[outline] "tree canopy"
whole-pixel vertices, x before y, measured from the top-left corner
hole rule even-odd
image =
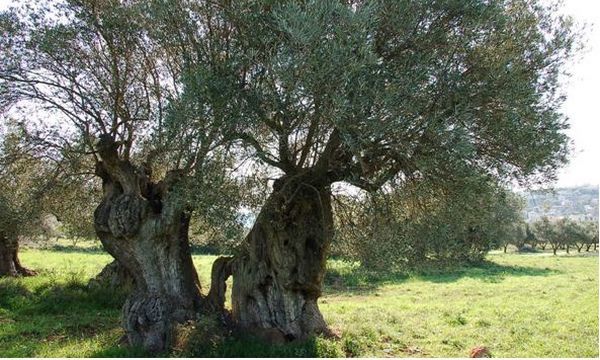
[[[220,37],[226,45],[218,59],[225,71],[219,91],[235,92],[228,105],[244,121],[235,135],[254,151],[259,159],[287,174],[299,173],[308,169],[321,172],[328,182],[345,181],[372,191],[395,176],[406,178],[430,176],[447,178],[469,167],[503,179],[546,180],[567,158],[566,119],[558,110],[562,99],[559,86],[563,65],[578,45],[570,19],[555,15],[551,9],[535,1],[443,1],[423,2],[405,1],[381,1],[255,2],[215,3],[208,32]],[[205,89],[204,77],[196,76],[197,86],[188,89]]]

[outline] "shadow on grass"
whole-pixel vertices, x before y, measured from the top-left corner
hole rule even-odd
[[[438,283],[444,283],[453,282],[463,278],[472,278],[481,280],[485,282],[499,282],[509,277],[530,276],[548,276],[561,273],[560,271],[554,269],[523,266],[515,266],[503,265],[488,261],[484,261],[468,266],[463,266],[448,270],[445,269],[422,271],[414,275],[423,280]]]
[[[219,343],[207,344],[203,346],[197,346],[186,356],[199,357],[236,358],[243,357],[253,357],[270,358],[277,357],[282,358],[315,357],[319,357],[320,353],[318,348],[316,339],[314,338],[302,343],[293,343],[285,345],[273,345],[267,344],[258,339],[250,337],[240,337],[236,338],[230,338]]]
[[[69,245],[53,244],[55,245],[47,246],[40,249],[66,253],[74,253],[95,254],[108,254],[101,245],[96,245],[85,247]]]
[[[57,278],[53,276],[40,276],[34,280],[38,284],[28,288],[22,279],[0,279],[0,319],[4,327],[0,333],[0,357],[36,357],[44,349],[60,347],[63,343],[67,345],[73,341],[107,339],[111,343],[117,344],[120,328],[119,324],[120,310],[126,295],[117,291],[105,289],[87,289],[85,278],[77,274],[69,274],[68,278]],[[136,356],[126,351],[123,356]],[[116,353],[109,356],[117,356]]]
[[[490,283],[499,282],[509,277],[524,276],[547,276],[560,273],[560,271],[548,268],[542,268],[522,266],[511,266],[498,264],[490,261],[484,261],[468,265],[444,267],[434,264],[428,267],[424,266],[419,270],[412,270],[403,272],[393,271],[376,271],[367,269],[356,263],[335,260],[328,268],[325,278],[325,293],[338,293],[342,292],[359,293],[371,291],[385,285],[402,283],[411,278],[437,283],[448,283],[457,281],[463,278],[471,278]]]
[[[93,313],[106,310],[119,310],[124,302],[127,294],[118,290],[106,289],[89,289],[84,282],[74,277],[65,281],[57,282],[55,278],[50,277],[49,281],[37,286],[31,290],[25,286],[17,279],[3,279],[0,283],[0,304],[5,311],[17,316],[27,316],[36,314],[51,315],[73,315],[79,313]]]
[[[16,279],[10,278],[0,278],[0,308],[5,309],[11,307],[16,302],[18,303],[21,299],[30,296],[31,293],[28,288]]]
[[[148,358],[160,356],[166,356],[169,354],[153,354],[141,348],[132,347],[124,346],[111,346],[92,353],[89,357],[96,358],[125,358],[123,357],[132,358]]]
[[[78,312],[85,313],[89,313],[102,310],[119,310],[124,302],[126,297],[126,293],[118,290],[104,289],[89,289],[85,283],[77,279],[73,278],[63,283],[50,282],[37,287],[30,297],[21,306],[19,311],[24,314],[39,314],[37,313],[60,315],[71,315]]]
[[[320,337],[312,337],[303,341],[295,341],[283,344],[268,343],[261,339],[248,334],[243,335],[236,332],[229,334],[222,328],[215,328],[214,324],[206,326],[206,319],[197,321],[196,327],[186,338],[184,344],[180,344],[179,349],[174,351],[169,355],[179,357],[198,357],[241,358],[251,357],[256,358],[300,358],[309,357],[314,358],[323,357],[328,358],[345,356],[340,342],[332,339],[327,339]]]

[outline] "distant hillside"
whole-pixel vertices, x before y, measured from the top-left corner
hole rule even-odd
[[[545,215],[551,218],[561,218],[566,217],[578,220],[598,220],[599,193],[598,186],[581,186],[569,188],[560,188],[553,191],[533,191],[524,194],[527,204],[525,212],[525,217],[528,222],[534,221]]]

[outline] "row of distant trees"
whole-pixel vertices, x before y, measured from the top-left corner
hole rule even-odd
[[[434,262],[440,265],[482,261],[489,250],[500,248],[506,252],[511,244],[520,252],[551,249],[556,253],[559,249],[583,251],[598,250],[598,221],[577,221],[566,218],[555,220],[544,217],[529,225],[523,217],[524,199],[508,189],[487,179],[471,175],[442,186],[438,183],[426,181],[415,181],[396,187],[391,187],[385,194],[374,194],[365,198],[338,196],[334,204],[336,223],[336,231],[332,249],[334,255],[359,261],[365,267],[375,270],[412,269]]]
[[[598,241],[598,222],[594,221],[578,221],[567,218],[552,220],[545,216],[530,224],[515,224],[515,233],[512,239],[507,238],[502,245],[505,253],[509,245],[513,245],[520,251],[534,250],[537,248],[544,250],[548,247],[552,249],[554,254],[560,249],[565,249],[568,254],[573,247],[580,253],[583,249],[590,251],[592,247],[597,251]]]

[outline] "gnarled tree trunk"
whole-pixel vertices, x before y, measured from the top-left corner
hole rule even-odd
[[[226,285],[226,281],[232,274],[232,265],[233,257],[219,257],[213,262],[211,274],[211,286],[206,300],[207,307],[212,311],[225,315],[227,312],[224,305],[225,301]]]
[[[153,351],[161,351],[168,348],[171,342],[175,324],[194,319],[201,301],[199,280],[192,262],[188,239],[189,215],[176,199],[172,199],[170,191],[176,179],[173,173],[158,183],[151,182],[145,174],[125,160],[119,159],[114,141],[107,137],[100,139],[99,149],[103,161],[98,163],[96,172],[103,180],[103,199],[94,214],[96,232],[106,250],[125,267],[134,280],[134,288],[123,307],[123,323],[129,343]]]
[[[252,229],[243,243],[241,252],[232,262],[233,285],[232,294],[232,315],[238,326],[273,342],[280,342],[306,338],[313,334],[329,332],[327,326],[318,308],[317,301],[320,296],[325,269],[326,256],[332,239],[333,223],[331,204],[331,195],[329,186],[320,186],[298,178],[289,180],[281,179],[276,182],[273,192],[262,209]]]
[[[8,236],[0,233],[0,276],[31,276],[36,275],[36,272],[25,268],[21,265],[18,256],[18,239],[12,236]]]

